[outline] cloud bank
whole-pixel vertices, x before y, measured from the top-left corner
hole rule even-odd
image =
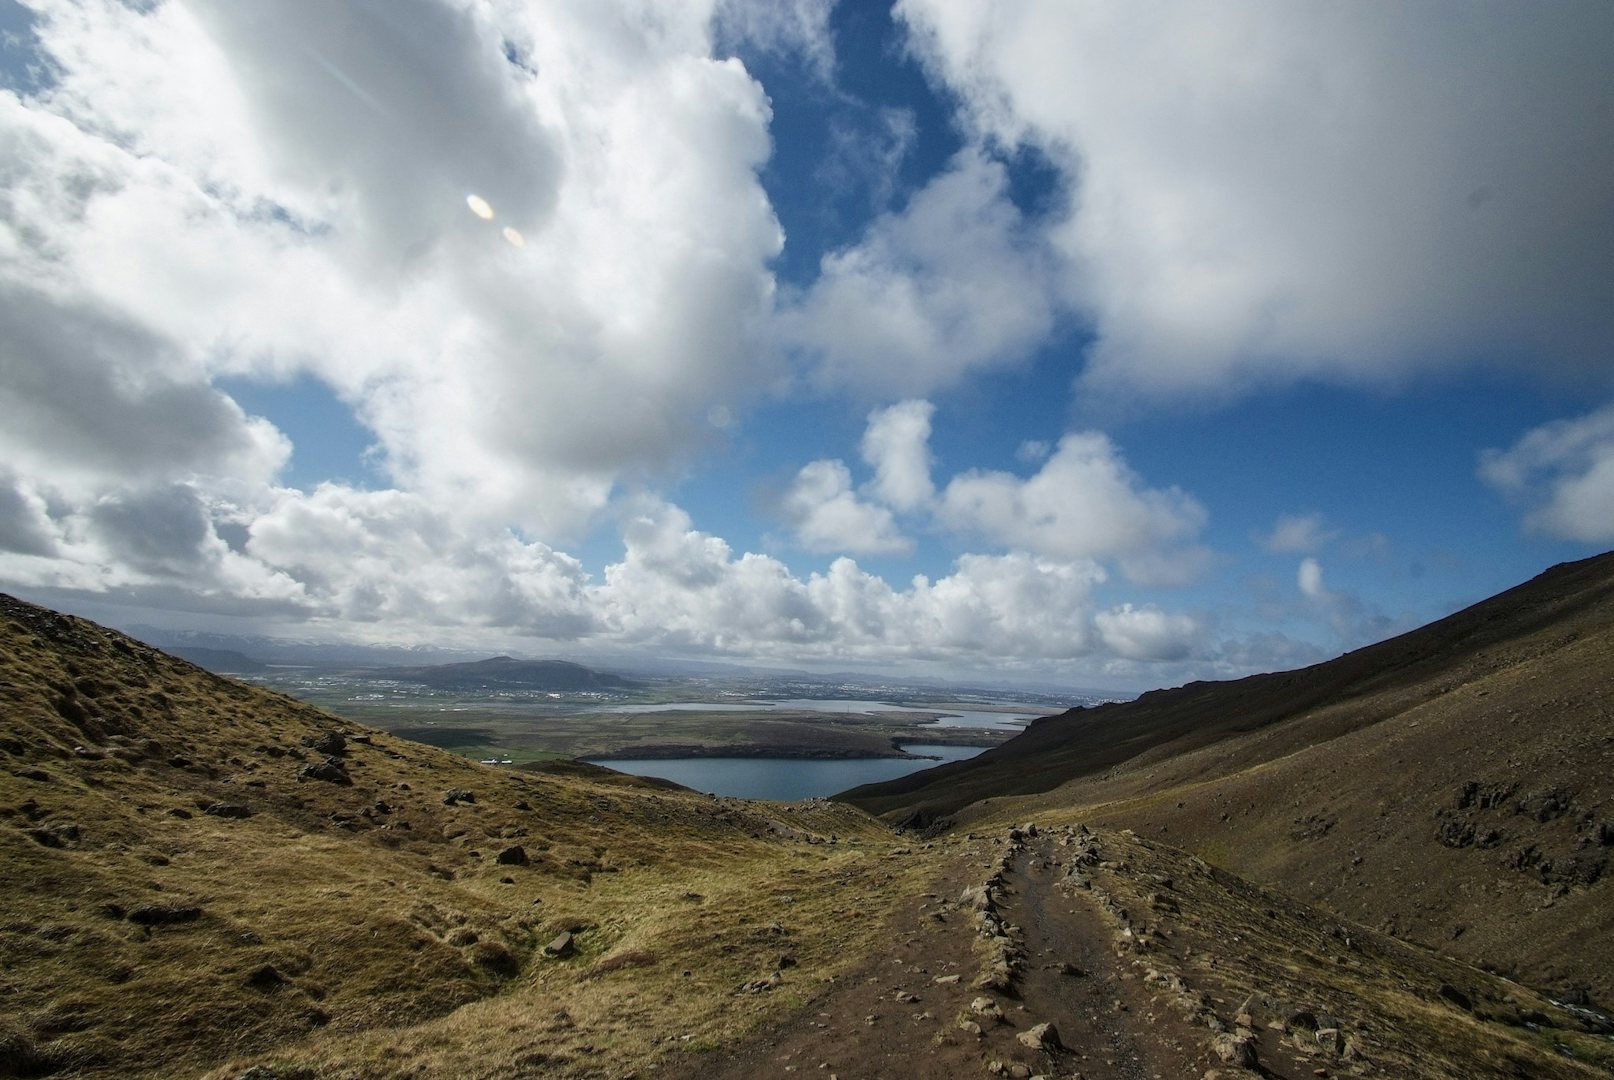
[[[1047,0],[1001,5],[962,0],[901,0],[896,7],[927,70],[959,98],[968,127],[984,144],[1040,148],[1072,181],[1065,213],[1047,225],[1047,240],[1067,271],[1065,298],[1091,320],[1099,337],[1081,372],[1086,392],[1150,396],[1240,393],[1256,385],[1305,378],[1356,383],[1395,381],[1417,371],[1475,362],[1523,362],[1571,373],[1602,371],[1614,339],[1614,311],[1605,300],[1614,265],[1614,140],[1607,138],[1614,86],[1606,77],[1606,45],[1614,34],[1614,8],[1575,0],[1546,9],[1505,4],[1342,5],[1325,3],[1073,4]]]

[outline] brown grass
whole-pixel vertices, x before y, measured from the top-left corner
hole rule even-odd
[[[5,1069],[93,1076],[233,1076],[258,1061],[353,1076],[523,1075],[540,1060],[552,1075],[594,1073],[725,1038],[784,1004],[792,984],[824,978],[867,947],[894,892],[880,850],[890,832],[854,810],[822,802],[786,806],[717,799],[586,770],[527,774],[479,766],[451,754],[351,726],[289,699],[220,679],[89,624],[6,601],[0,627],[0,869],[0,978],[9,1024],[0,1034]],[[303,744],[338,726],[365,737],[342,754],[351,785],[297,779],[299,770],[324,757]],[[736,994],[739,985],[769,975],[788,951],[796,962],[778,990]],[[577,931],[575,956],[546,959],[541,947],[563,928]],[[528,853],[527,865],[500,865],[494,856],[517,843]],[[191,917],[131,920],[141,907],[187,912]],[[217,802],[249,807],[243,819],[204,812]],[[473,791],[475,802],[444,803],[450,788]]]

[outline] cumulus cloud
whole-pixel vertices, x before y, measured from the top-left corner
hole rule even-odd
[[[414,627],[436,624],[496,627],[557,640],[569,640],[594,627],[583,593],[586,576],[577,561],[540,543],[517,539],[509,530],[470,524],[449,508],[433,506],[418,495],[396,491],[364,491],[327,483],[310,494],[284,490],[274,504],[247,522],[246,552],[265,566],[297,580],[320,618],[336,622],[393,622]]]
[[[1510,449],[1485,451],[1481,456],[1479,476],[1495,488],[1529,506],[1526,521],[1528,528],[1549,536],[1588,543],[1605,543],[1614,539],[1614,404],[1584,416],[1546,424],[1526,434]]]
[[[1603,239],[1614,229],[1614,145],[1605,128],[1614,97],[1605,62],[1614,9],[1591,0],[1541,8],[1501,4],[1374,5],[1227,3],[1204,6],[1149,2],[1124,5],[903,0],[896,6],[914,48],[934,77],[957,95],[965,122],[980,141],[1041,148],[1072,182],[1067,214],[1050,233],[1070,272],[1068,299],[1092,318],[1098,335],[1084,374],[1086,390],[1152,394],[1231,393],[1263,381],[1313,377],[1355,382],[1395,380],[1409,372],[1462,362],[1519,360],[1561,371],[1596,372],[1614,342],[1614,309],[1606,302],[1614,251]]]
[[[948,576],[935,580],[920,576],[901,592],[846,558],[836,559],[827,572],[798,579],[777,559],[752,553],[736,555],[723,540],[697,531],[683,511],[665,504],[647,501],[624,526],[624,559],[608,567],[595,599],[618,641],[691,650],[723,650],[763,656],[873,661],[940,660],[974,665],[985,655],[1007,663],[1024,664],[1089,656],[1099,647],[1091,628],[1091,592],[1106,576],[1092,561],[1053,561],[1021,553],[961,556]]]
[[[1044,246],[1008,198],[1005,166],[978,151],[967,149],[898,211],[879,216],[855,245],[824,256],[817,280],[781,310],[776,327],[783,341],[809,356],[821,384],[885,397],[923,394],[954,384],[971,373],[1000,368],[1021,359],[1050,332],[1057,312]]]
[[[1321,603],[1330,602],[1333,596],[1324,583],[1321,565],[1315,558],[1307,557],[1300,562],[1297,572],[1297,585],[1301,592],[1307,599]]]
[[[599,6],[408,0],[397,5],[225,3],[123,5],[112,0],[59,0],[41,5],[35,31],[54,81],[28,96],[0,95],[0,167],[10,197],[0,209],[0,283],[37,288],[25,315],[45,324],[85,311],[150,344],[81,353],[84,378],[120,387],[155,369],[198,399],[195,415],[238,432],[251,426],[202,392],[214,374],[284,379],[303,372],[327,381],[376,434],[387,475],[401,487],[544,532],[579,528],[603,507],[623,474],[653,474],[709,437],[711,410],[736,405],[773,374],[756,359],[774,288],[768,267],[783,239],[755,172],[769,154],[767,96],[737,61],[713,58],[710,6],[676,4],[637,24]],[[50,360],[38,335],[20,363],[38,371]],[[470,212],[470,194],[483,200],[491,221]]]
[[[860,447],[863,460],[874,469],[873,479],[855,491],[850,470],[839,460],[814,461],[802,469],[780,507],[801,546],[816,552],[892,552],[912,547],[899,531],[894,510],[969,542],[983,540],[996,547],[1056,560],[1112,559],[1131,582],[1174,587],[1196,580],[1211,564],[1212,554],[1194,542],[1208,515],[1197,499],[1177,488],[1149,489],[1107,437],[1097,431],[1066,434],[1055,449],[1036,454],[1038,469],[1027,478],[1001,471],[971,470],[953,476],[938,495],[931,473],[930,437],[934,406],[926,400],[911,400],[871,412]]]
[[[1271,533],[1259,539],[1262,545],[1268,551],[1275,554],[1295,554],[1315,551],[1338,536],[1338,531],[1327,527],[1322,515],[1317,513],[1302,514],[1284,514],[1279,516]]]
[[[168,343],[129,318],[92,303],[59,299],[18,283],[0,280],[0,320],[8,329],[0,341],[0,409],[8,418],[0,433],[0,454],[16,469],[79,489],[108,478],[137,483],[202,474],[260,485],[272,480],[290,455],[290,443],[266,421],[247,417],[236,403],[190,371]]]
[[[913,544],[902,535],[889,508],[859,499],[852,487],[850,472],[842,462],[831,460],[820,460],[808,464],[801,469],[783,500],[782,512],[793,527],[798,543],[810,551],[820,552],[879,553],[907,552]]]
[[[1202,636],[1202,628],[1198,621],[1189,615],[1167,613],[1153,607],[1136,608],[1127,603],[1115,609],[1099,612],[1093,618],[1103,643],[1115,654],[1125,659],[1151,661],[1176,661],[1188,658]]]
[[[745,68],[713,45],[726,37],[799,53],[821,74],[834,72],[825,0],[776,5],[664,3],[631,20],[607,4],[408,0],[395,3],[37,0],[35,58],[51,76],[22,92],[0,92],[0,324],[0,580],[36,589],[192,610],[281,613],[341,631],[405,638],[471,627],[530,638],[792,659],[1028,663],[1181,656],[1190,623],[1154,608],[1094,610],[1110,557],[1134,580],[1164,580],[1190,563],[1205,513],[1191,495],[1144,485],[1103,435],[1068,435],[1031,476],[965,472],[937,494],[929,445],[932,406],[914,396],[1018,361],[1046,337],[1060,311],[1060,260],[1047,237],[1013,207],[1005,165],[977,145],[824,264],[817,283],[780,301],[770,269],[784,240],[756,173],[769,156],[770,101]],[[729,422],[752,392],[779,383],[778,334],[820,384],[900,402],[872,413],[859,451],[873,478],[859,488],[841,461],[808,464],[784,502],[803,544],[819,551],[905,552],[900,514],[987,540],[994,551],[960,555],[946,574],[895,587],[844,557],[808,576],[698,530],[678,508],[650,499],[621,508],[622,555],[595,577],[552,543],[601,519],[627,480],[656,479]],[[327,484],[307,492],[279,487],[291,448],[284,435],[216,388],[222,377],[266,381],[323,381],[375,436],[382,491]],[[891,169],[914,138],[911,114],[881,114]]]
[[[881,501],[900,510],[913,510],[928,504],[934,493],[931,472],[932,457],[928,446],[934,407],[929,401],[909,400],[871,413],[860,447],[863,460],[876,470],[870,489]]]
[[[1001,544],[1053,557],[1088,558],[1122,555],[1138,557],[1189,541],[1203,526],[1208,516],[1199,502],[1178,488],[1146,489],[1108,438],[1096,431],[1066,434],[1038,471],[1027,479],[999,471],[971,471],[953,477],[940,496],[939,519],[950,528]]]

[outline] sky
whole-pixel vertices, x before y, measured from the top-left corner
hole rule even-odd
[[[1013,0],[0,0],[0,589],[115,625],[438,646],[582,659],[632,656],[1129,691],[1301,666],[1426,623],[1567,561],[1614,547],[1614,6],[1596,0],[1387,4]]]

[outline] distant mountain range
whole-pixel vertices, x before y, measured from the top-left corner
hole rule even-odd
[[[270,665],[235,650],[188,645],[171,648],[171,653],[212,672],[224,674],[246,674],[259,673],[269,670]]]
[[[420,684],[439,689],[471,690],[480,689],[516,689],[546,691],[629,690],[640,685],[620,676],[567,661],[553,660],[521,660],[508,656],[498,656],[484,660],[409,668],[389,668],[371,673],[375,676]]]

